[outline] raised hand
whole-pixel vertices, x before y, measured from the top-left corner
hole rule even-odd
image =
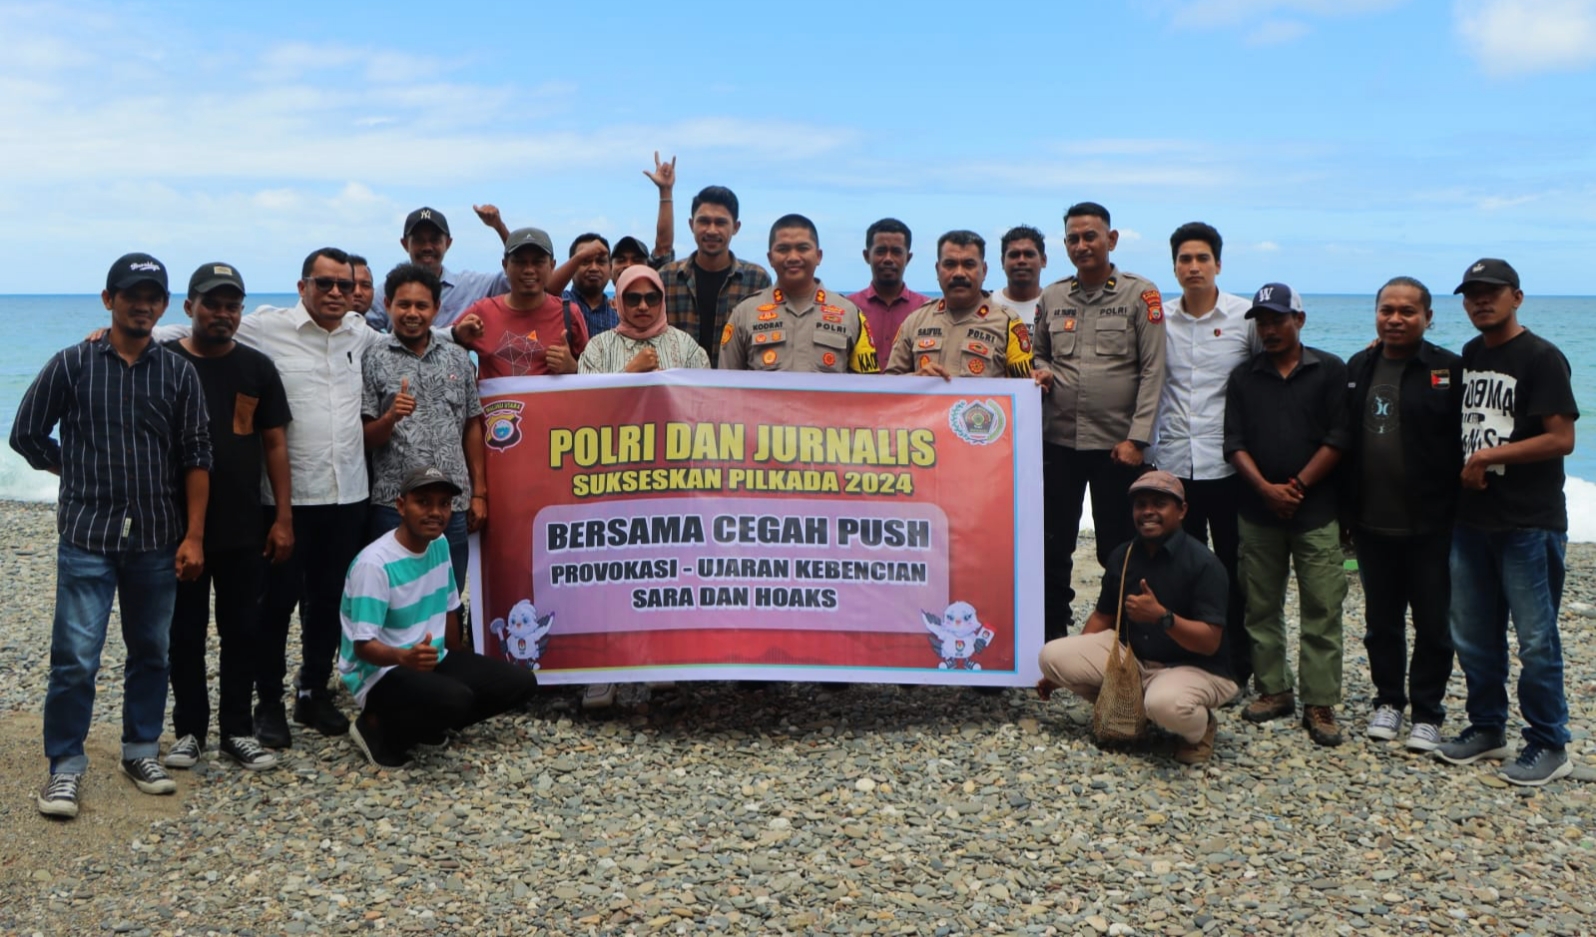
[[[1143,624],[1156,624],[1168,610],[1160,603],[1145,579],[1140,579],[1140,593],[1127,595],[1125,599],[1126,614],[1135,622]]]
[[[473,209],[483,224],[496,230],[503,224],[499,209],[494,204],[484,204],[480,205],[473,205]]]
[[[644,169],[643,174],[653,182],[663,192],[672,190],[675,182],[675,175],[676,157],[673,155],[668,163],[661,163],[658,151],[654,151],[654,158],[655,169],[652,173]]]

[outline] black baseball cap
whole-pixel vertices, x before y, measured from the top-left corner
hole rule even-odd
[[[403,237],[409,237],[416,226],[423,223],[431,224],[438,228],[445,236],[451,236],[447,220],[443,213],[429,207],[422,207],[413,211],[407,216],[403,230]]]
[[[246,292],[244,282],[234,266],[222,263],[207,263],[200,266],[191,276],[188,287],[188,296],[201,295],[223,286],[232,286],[242,293]]]
[[[138,252],[126,254],[116,260],[108,271],[105,290],[114,292],[126,289],[143,282],[152,282],[158,285],[164,292],[169,293],[167,270],[161,262],[149,254]]]
[[[641,257],[645,262],[651,257],[651,252],[640,239],[630,236],[625,236],[616,241],[610,252],[612,256],[624,252],[633,253]]]
[[[414,470],[405,477],[400,489],[400,494],[405,495],[421,488],[432,486],[443,486],[457,496],[463,490],[456,484],[443,472],[434,466],[426,466]]]
[[[1466,287],[1473,283],[1479,283],[1499,286],[1506,285],[1516,290],[1520,288],[1520,279],[1515,269],[1505,260],[1493,258],[1482,258],[1469,267],[1458,287],[1454,290],[1454,294],[1462,293]]]
[[[1299,294],[1291,287],[1282,283],[1267,283],[1256,292],[1250,308],[1243,318],[1250,319],[1255,318],[1258,312],[1265,311],[1287,314],[1299,314],[1305,311]]]

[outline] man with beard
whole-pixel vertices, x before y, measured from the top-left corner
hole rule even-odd
[[[258,603],[268,564],[287,560],[294,548],[290,474],[285,427],[292,418],[279,372],[266,355],[235,341],[245,298],[244,283],[234,266],[207,262],[192,274],[184,307],[194,324],[190,336],[164,346],[190,361],[203,387],[211,432],[213,458],[205,529],[206,563],[199,578],[178,584],[169,651],[174,741],[163,761],[168,768],[192,768],[204,751],[211,714],[206,676],[206,648],[213,584],[219,652],[218,689],[219,751],[247,770],[275,767],[277,758],[256,740],[251,715],[254,668],[258,657]],[[268,527],[260,512],[263,464],[277,507]]]
[[[479,354],[479,379],[484,380],[500,377],[576,373],[578,359],[588,340],[586,319],[567,306],[557,294],[548,292],[548,282],[554,271],[552,239],[539,228],[522,228],[512,232],[505,246],[503,265],[509,287],[508,294],[484,298],[471,306],[466,315],[479,317],[482,324],[481,335],[465,345]]]
[[[731,190],[720,186],[708,186],[693,198],[690,222],[697,249],[685,259],[668,264],[659,271],[664,284],[667,322],[695,337],[708,354],[712,365],[716,363],[721,347],[718,337],[722,336],[731,310],[750,296],[771,287],[770,277],[762,267],[737,259],[728,246],[740,228],[738,199]]]
[[[487,517],[484,433],[474,371],[465,348],[434,340],[431,328],[442,286],[434,275],[414,264],[401,264],[387,274],[383,292],[394,330],[390,338],[365,350],[362,366],[363,384],[362,411],[366,445],[372,456],[372,507],[368,538],[373,540],[401,524],[395,505],[404,479],[417,468],[437,466],[459,491],[452,503],[450,520],[444,531],[456,581],[464,583],[469,552],[468,534],[481,528]]]
[[[1226,572],[1215,556],[1181,529],[1185,493],[1178,479],[1166,472],[1152,471],[1134,480],[1129,489],[1135,537],[1111,552],[1097,603],[1081,634],[1048,641],[1039,654],[1043,678],[1037,689],[1045,700],[1057,686],[1095,702],[1116,635],[1116,620],[1123,614],[1126,640],[1142,669],[1144,699],[1148,720],[1180,738],[1174,757],[1183,764],[1202,765],[1210,759],[1218,721],[1213,711],[1236,693],[1225,643]]]
[[[597,233],[588,232],[577,236],[569,246],[568,265],[574,265],[569,288],[564,290],[561,297],[563,301],[574,305],[586,322],[590,337],[614,328],[620,317],[605,290],[610,283],[612,264],[608,241]]]
[[[985,241],[973,231],[958,230],[945,233],[937,242],[937,276],[944,298],[926,304],[907,317],[890,352],[889,362],[883,373],[954,377],[1029,378],[1031,374],[1031,345],[1027,323],[1013,310],[982,293],[987,268],[984,256]]]
[[[1005,289],[997,293],[997,301],[1011,308],[1028,323],[1034,321],[1036,307],[1041,294],[1040,277],[1047,264],[1045,237],[1039,229],[1025,224],[1010,229],[1001,239],[1000,258],[1007,283]]]
[[[167,694],[169,634],[177,581],[194,579],[204,566],[203,536],[212,456],[202,388],[190,362],[152,341],[152,330],[169,303],[166,268],[152,256],[135,252],[119,258],[108,271],[102,302],[111,315],[110,331],[54,354],[22,398],[9,443],[34,469],[59,475],[56,605],[51,639],[49,680],[43,715],[43,739],[51,776],[37,796],[37,808],[45,815],[66,818],[77,816],[82,778],[89,764],[83,747],[92,721],[96,679],[114,598],[119,600],[127,660],[124,670],[121,769],[144,794],[172,794],[177,786],[156,759]],[[59,442],[50,435],[59,426]]]
[[[867,228],[864,259],[870,267],[872,280],[869,286],[846,297],[864,312],[874,340],[891,349],[905,318],[928,302],[928,297],[907,288],[903,275],[912,258],[912,233],[904,223],[894,218],[882,218]]]
[[[876,354],[865,315],[845,297],[829,295],[814,274],[823,257],[814,223],[802,215],[788,214],[778,219],[771,227],[768,258],[778,277],[777,285],[763,290],[743,301],[731,312],[723,330],[718,368],[731,370],[778,371],[829,373],[878,373]]]

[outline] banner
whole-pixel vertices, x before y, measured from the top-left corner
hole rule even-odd
[[[992,685],[1034,685],[1042,636],[1040,392],[1030,381],[672,370],[650,374],[507,378],[482,382],[489,492],[489,523],[473,542],[470,577],[476,647],[534,670],[545,684],[744,679]]]

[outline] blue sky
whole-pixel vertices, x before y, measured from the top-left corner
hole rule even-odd
[[[690,250],[686,204],[701,185],[728,184],[742,197],[744,228],[733,249],[761,261],[767,224],[789,210],[813,217],[827,255],[820,272],[835,288],[863,286],[862,230],[884,214],[903,218],[921,242],[910,285],[932,286],[932,243],[939,232],[965,226],[994,238],[1013,223],[1035,223],[1050,235],[1051,276],[1070,272],[1059,237],[1063,207],[1086,198],[1107,204],[1122,235],[1116,261],[1170,287],[1167,233],[1187,219],[1212,221],[1227,237],[1222,285],[1246,293],[1265,280],[1284,280],[1307,292],[1371,292],[1390,275],[1411,274],[1444,290],[1477,255],[1508,256],[1532,293],[1596,293],[1585,275],[1596,244],[1596,0],[1150,0],[989,4],[396,4],[0,3],[8,53],[0,62],[0,247],[0,293],[97,291],[109,261],[126,250],[150,250],[181,272],[214,258],[238,264],[256,293],[291,290],[305,252],[330,243],[369,255],[381,269],[398,259],[402,216],[423,203],[447,212],[456,236],[450,264],[480,270],[497,264],[497,239],[470,214],[473,202],[495,202],[511,223],[546,226],[561,247],[582,230],[652,237],[655,190],[642,175],[655,149],[678,156],[678,254]]]

